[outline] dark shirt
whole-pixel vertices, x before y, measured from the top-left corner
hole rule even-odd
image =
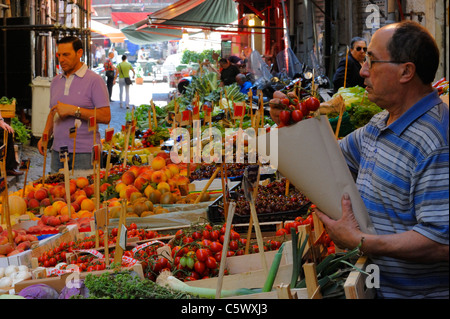
[[[236,82],[236,75],[240,73],[239,69],[235,66],[233,65],[231,65],[227,68],[222,70],[221,72],[221,76],[220,78],[222,82],[223,80],[224,85],[230,85],[235,82]]]
[[[359,73],[361,68],[361,64],[349,53],[347,69],[346,87],[352,87],[357,86],[365,87],[364,82],[364,78],[361,77]],[[344,57],[339,63],[336,71],[333,78],[334,91],[337,92],[339,88],[344,87],[345,70],[346,60]]]

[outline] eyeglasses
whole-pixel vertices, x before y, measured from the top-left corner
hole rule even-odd
[[[367,47],[356,47],[356,49],[358,52],[362,50],[365,52],[367,52]]]
[[[373,63],[387,63],[400,64],[405,63],[407,62],[401,61],[397,61],[391,60],[393,61],[383,60],[372,60],[370,56],[368,55],[366,55],[364,62],[365,63],[367,63],[369,69],[371,69]]]

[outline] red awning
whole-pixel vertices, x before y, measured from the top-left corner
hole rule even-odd
[[[148,15],[152,14],[152,12],[111,12],[111,17],[115,24],[116,24],[120,21],[125,24],[130,25],[140,21],[146,19]]]

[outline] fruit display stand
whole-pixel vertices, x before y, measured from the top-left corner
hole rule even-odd
[[[38,257],[41,253],[57,246],[62,242],[74,240],[78,234],[78,229],[77,225],[68,225],[59,233],[47,238],[40,240],[36,246],[33,246],[28,250],[22,252],[13,256],[0,258],[0,266],[5,267],[11,265],[25,265],[31,268],[32,258],[34,257]],[[30,221],[27,226],[30,227],[34,224]],[[21,227],[26,226],[24,225],[16,224]]]

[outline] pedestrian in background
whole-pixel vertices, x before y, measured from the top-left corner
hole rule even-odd
[[[114,54],[113,52],[110,52],[106,61],[104,65],[105,73],[105,75],[107,79],[107,89],[108,87],[109,99],[111,103],[112,101],[111,99],[113,87],[116,82],[117,76],[118,76],[117,72],[117,68],[115,66],[113,62]]]
[[[131,83],[130,74],[129,76],[130,71],[133,72],[133,79],[135,76],[135,71],[133,67],[127,60],[127,56],[123,54],[122,58],[122,62],[118,64],[117,69],[119,73],[119,87],[120,91],[119,95],[120,99],[120,106],[122,109],[123,105],[123,91],[125,88],[125,104],[127,109],[129,109],[130,96],[129,95],[129,90]]]
[[[364,78],[360,75],[360,71],[366,55],[367,48],[367,44],[365,39],[360,37],[354,37],[351,41],[349,53],[339,63],[333,78],[333,82],[335,93],[340,88],[344,86],[344,80],[346,77],[345,88],[357,86],[365,87],[364,82]],[[345,74],[346,68],[347,64],[347,74]]]

